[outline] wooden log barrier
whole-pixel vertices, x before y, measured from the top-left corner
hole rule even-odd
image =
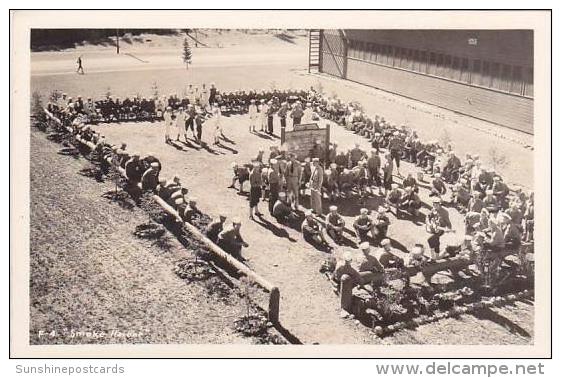
[[[260,276],[238,260],[233,257],[209,239],[201,231],[191,224],[183,221],[181,217],[177,211],[160,197],[154,194],[153,198],[165,212],[182,222],[189,232],[202,241],[214,257],[224,262],[231,269],[249,278],[269,293],[268,314],[268,320],[274,324],[279,324],[280,300],[280,292],[279,288]],[[75,140],[93,150],[98,146],[92,142],[83,140],[78,134]],[[45,109],[46,115],[52,120],[62,126],[62,122],[56,117]],[[118,166],[117,168],[120,174],[126,178],[126,170]],[[72,127],[66,127],[68,132],[73,132]],[[107,158],[106,161],[111,164],[111,158]],[[138,185],[141,190],[141,183]]]

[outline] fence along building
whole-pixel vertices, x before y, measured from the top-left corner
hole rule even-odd
[[[351,30],[312,30],[320,35],[319,52],[319,72],[364,84],[528,133],[533,134],[533,30]]]

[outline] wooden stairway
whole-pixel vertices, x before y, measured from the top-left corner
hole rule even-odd
[[[316,72],[320,72],[321,54],[321,34],[322,34],[320,29],[309,29],[309,58],[308,71],[309,73]]]

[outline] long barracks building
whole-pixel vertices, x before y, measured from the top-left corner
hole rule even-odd
[[[320,72],[374,87],[528,133],[533,134],[533,32],[529,30],[338,30],[310,30],[310,67],[315,66]]]

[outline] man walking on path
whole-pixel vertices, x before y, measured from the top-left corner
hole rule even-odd
[[[75,71],[79,74],[84,74],[84,72],[82,64],[82,60],[81,55],[80,55],[77,60],[77,66],[78,64],[77,71]]]

